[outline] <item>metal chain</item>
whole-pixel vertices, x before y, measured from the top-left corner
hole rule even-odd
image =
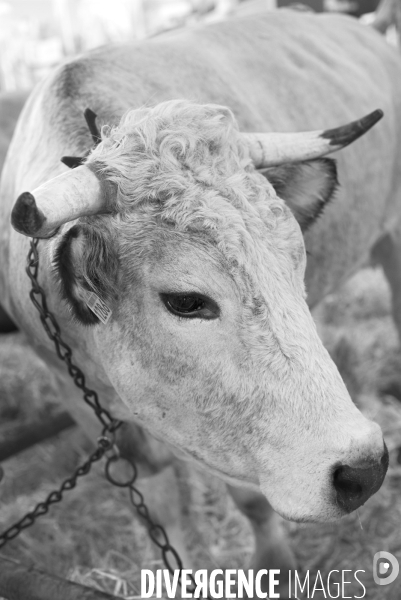
[[[85,381],[85,377],[81,369],[74,364],[72,360],[72,348],[62,340],[60,328],[53,314],[49,311],[44,290],[38,283],[38,279],[39,257],[37,248],[39,239],[32,239],[30,245],[30,250],[28,254],[28,259],[26,271],[32,285],[29,295],[32,302],[39,313],[42,324],[50,340],[53,341],[58,357],[67,364],[68,371],[75,384],[83,393],[84,400],[94,411],[104,428],[111,432],[115,431],[122,423],[112,418],[108,411],[103,408],[99,401],[98,394],[93,390],[86,387]]]
[[[59,489],[51,492],[44,501],[38,503],[34,509],[0,535],[0,548],[16,537],[25,529],[33,525],[37,518],[47,513],[51,505],[62,500],[64,492],[71,490],[75,487],[79,478],[89,473],[93,463],[98,461],[106,455],[105,472],[106,479],[114,486],[129,489],[130,499],[138,514],[146,524],[150,538],[161,551],[164,564],[171,574],[177,569],[182,573],[183,565],[178,553],[170,543],[167,533],[163,527],[152,520],[142,494],[134,485],[137,478],[137,469],[135,463],[130,459],[121,457],[115,442],[115,432],[123,423],[115,419],[101,406],[98,395],[95,391],[86,386],[84,373],[72,361],[72,348],[62,340],[60,328],[54,316],[48,309],[45,292],[38,282],[39,259],[38,250],[38,239],[31,239],[27,263],[26,272],[31,282],[30,299],[38,311],[44,328],[48,336],[54,343],[58,357],[66,363],[69,373],[75,384],[83,393],[84,401],[91,407],[102,424],[103,428],[102,434],[97,443],[97,447],[84,464],[77,468],[72,476],[63,481]],[[118,478],[115,472],[117,464],[124,464],[130,469],[130,475],[125,481]],[[188,592],[193,592],[196,586],[193,576],[189,575],[192,582],[192,588],[188,588]]]
[[[0,535],[0,550],[9,541],[15,538],[25,529],[33,525],[37,518],[46,514],[52,504],[60,502],[63,498],[64,492],[71,490],[77,485],[78,478],[88,474],[91,469],[93,463],[99,461],[105,454],[107,448],[99,444],[96,450],[90,456],[84,464],[77,468],[72,476],[63,481],[59,489],[51,492],[44,501],[38,503],[34,509],[10,527]]]

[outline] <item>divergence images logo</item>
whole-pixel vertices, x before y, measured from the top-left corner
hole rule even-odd
[[[376,584],[381,585],[387,585],[395,581],[399,573],[399,563],[395,556],[388,552],[384,551],[380,551],[375,554],[373,560],[373,577]]]

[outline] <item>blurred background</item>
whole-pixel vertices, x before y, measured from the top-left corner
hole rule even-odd
[[[241,5],[248,4],[246,0],[168,0],[0,0],[0,91],[9,91],[30,88],[64,58],[105,43],[145,38],[173,28],[191,25],[201,21],[210,21],[222,19]],[[349,13],[357,17],[374,11],[380,0],[305,0],[301,3],[317,11],[337,11]],[[293,0],[261,0],[260,5],[268,10],[300,3]]]

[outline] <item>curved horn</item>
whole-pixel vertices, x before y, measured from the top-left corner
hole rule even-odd
[[[299,162],[318,158],[341,149],[354,141],[365,133],[383,117],[383,111],[378,109],[360,119],[334,129],[295,133],[246,133],[242,134],[249,146],[251,158],[257,168],[264,168],[290,162]]]
[[[100,180],[92,170],[85,166],[80,166],[50,180],[31,192],[24,192],[18,198],[12,210],[11,221],[13,227],[19,232],[30,237],[51,238],[62,224],[77,219],[78,217],[110,212],[108,197],[108,184]]]

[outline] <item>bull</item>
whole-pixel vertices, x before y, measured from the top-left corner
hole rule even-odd
[[[198,463],[227,482],[237,504],[250,518],[256,533],[255,568],[291,565],[291,556],[272,509],[284,517],[299,522],[335,520],[361,506],[382,485],[389,459],[379,426],[366,419],[354,405],[335,366],[319,339],[309,310],[374,253],[390,276],[396,320],[400,328],[400,217],[401,63],[399,55],[374,31],[345,16],[304,14],[284,10],[170,33],[140,43],[100,48],[62,65],[35,89],[23,110],[5,163],[0,190],[0,302],[42,358],[57,372],[62,394],[75,417],[94,438],[99,434],[97,423],[59,362],[31,303],[25,265],[30,235],[39,239],[40,281],[77,363],[84,366],[88,384],[97,390],[111,415],[126,422],[125,440],[148,448],[155,465],[165,466],[173,455]],[[102,139],[94,149],[82,114],[89,106],[98,116]],[[89,294],[95,294],[108,309],[103,323],[90,307]],[[86,156],[76,162],[72,171],[59,160],[63,156]],[[380,106],[386,117],[367,133],[381,116]],[[341,149],[334,159],[326,155]]]

